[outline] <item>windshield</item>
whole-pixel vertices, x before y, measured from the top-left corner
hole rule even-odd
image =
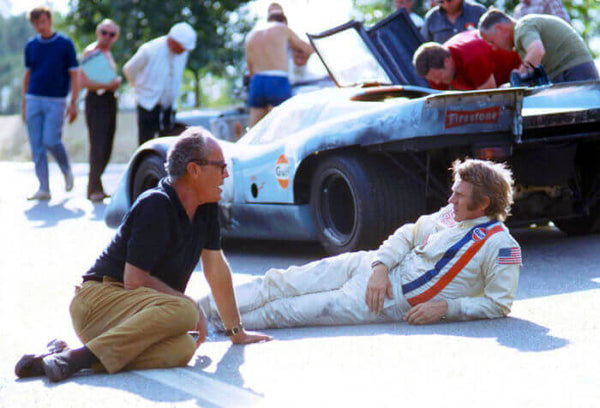
[[[354,86],[358,84],[369,83],[392,84],[391,80],[367,46],[357,30],[353,27],[343,30],[322,38],[312,38],[314,45],[331,74],[334,79],[340,87]]]

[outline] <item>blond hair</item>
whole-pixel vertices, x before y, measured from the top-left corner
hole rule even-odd
[[[489,204],[485,210],[485,215],[493,219],[504,221],[510,214],[510,209],[513,202],[513,187],[514,183],[511,170],[503,163],[497,163],[488,161],[473,159],[467,159],[463,161],[457,160],[452,163],[452,170],[454,181],[459,180],[470,183],[473,187],[472,194],[473,203],[482,204],[486,196],[489,200]]]

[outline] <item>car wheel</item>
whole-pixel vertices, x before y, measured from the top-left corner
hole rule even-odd
[[[164,167],[164,160],[159,156],[152,154],[144,158],[137,168],[133,181],[132,192],[132,202],[135,201],[140,194],[147,190],[156,187],[160,179],[166,176],[166,171]]]
[[[568,235],[582,235],[600,232],[599,224],[600,218],[600,212],[596,211],[588,216],[579,217],[567,219],[558,219],[553,221],[556,227]]]
[[[328,253],[335,254],[362,249],[374,248],[401,224],[415,218],[425,209],[425,195],[423,189],[418,183],[400,175],[398,171],[386,162],[366,155],[348,154],[329,157],[317,167],[312,180],[311,189],[311,209],[320,242]]]
[[[600,204],[597,200],[600,193],[600,166],[596,159],[600,153],[600,145],[592,145],[580,146],[578,153],[578,159],[581,164],[578,178],[581,191],[577,196],[582,196],[581,202],[586,198],[596,197],[596,202],[592,204],[588,215],[571,218],[557,219],[552,222],[562,231],[569,235],[579,235],[596,233],[600,233]]]

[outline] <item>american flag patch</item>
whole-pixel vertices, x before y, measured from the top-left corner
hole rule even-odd
[[[519,247],[511,247],[509,248],[503,248],[499,249],[498,258],[498,264],[522,264],[521,251]]]

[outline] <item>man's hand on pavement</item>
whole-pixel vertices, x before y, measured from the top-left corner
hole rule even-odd
[[[410,309],[403,319],[410,324],[418,325],[429,324],[437,322],[444,318],[446,316],[448,309],[448,305],[446,301],[429,301],[431,302],[422,303],[415,306]]]
[[[393,294],[392,287],[387,267],[383,264],[378,264],[373,268],[371,277],[369,279],[365,296],[365,301],[371,312],[378,313],[383,309],[384,302],[386,297],[389,299],[393,299]]]
[[[232,343],[237,344],[249,344],[253,343],[264,342],[272,340],[270,336],[260,333],[256,332],[248,332],[244,330],[235,335],[230,337]]]

